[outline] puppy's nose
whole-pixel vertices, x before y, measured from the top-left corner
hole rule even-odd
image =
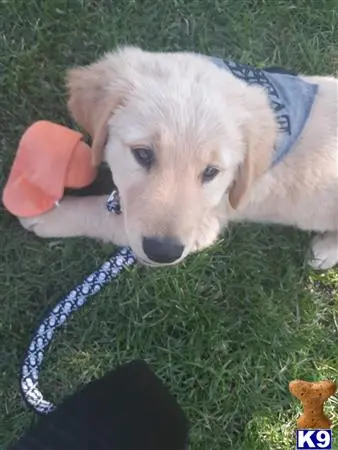
[[[165,236],[167,237],[143,237],[143,250],[149,259],[155,262],[162,263],[170,263],[180,258],[184,250],[184,246],[174,237]]]

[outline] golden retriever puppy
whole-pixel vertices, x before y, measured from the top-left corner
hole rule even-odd
[[[338,82],[336,78],[324,76],[295,76],[263,71],[193,53],[155,53],[132,47],[126,47],[107,54],[96,63],[69,71],[68,79],[70,112],[78,123],[92,136],[93,163],[107,162],[120,195],[123,214],[106,213],[105,196],[83,197],[65,197],[59,206],[47,213],[31,219],[20,219],[23,226],[42,237],[86,236],[131,247],[140,261],[151,266],[178,263],[190,253],[213,244],[228,221],[250,221],[281,224],[318,232],[312,243],[313,258],[310,263],[315,269],[326,269],[338,263]]]

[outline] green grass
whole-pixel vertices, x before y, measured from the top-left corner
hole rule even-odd
[[[293,432],[300,405],[288,392],[288,381],[299,377],[310,380],[338,377],[338,271],[311,273],[304,262],[309,236],[294,230],[275,227],[235,226],[227,232],[217,246],[191,257],[177,268],[156,270],[135,267],[97,296],[58,333],[43,367],[41,387],[49,398],[58,401],[84,383],[121,363],[136,357],[145,358],[177,397],[191,421],[191,450],[289,450],[294,447]],[[282,65],[306,73],[328,74],[337,69],[337,0],[197,0],[154,1],[150,0],[73,0],[69,2],[58,0],[6,0],[0,2],[1,57],[0,74],[1,98],[0,185],[4,184],[21,134],[32,121],[44,118],[66,124],[71,123],[66,111],[63,81],[65,69],[73,65],[90,62],[104,51],[126,42],[157,50],[187,49],[236,58],[249,63]],[[29,426],[33,416],[25,408],[18,389],[18,372],[23,354],[33,331],[48,308],[112,253],[114,248],[83,239],[44,241],[26,233],[10,215],[1,210],[0,233],[0,302],[0,449],[4,448]],[[327,403],[327,410],[338,428],[338,399],[334,397]],[[338,433],[334,446],[338,450]]]

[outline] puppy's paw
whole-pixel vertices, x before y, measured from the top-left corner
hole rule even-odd
[[[44,224],[43,214],[38,216],[27,218],[18,218],[21,225],[27,230],[36,234],[37,236],[42,237],[48,237],[49,235],[46,229],[45,222]]]
[[[313,269],[318,270],[326,270],[335,266],[338,262],[338,233],[334,232],[329,232],[323,235],[319,235],[314,238],[311,245],[312,253],[312,259],[310,259],[309,264]]]
[[[73,212],[72,209],[62,206],[58,206],[42,214],[33,217],[25,218],[19,217],[19,220],[22,226],[27,230],[32,232],[38,236],[44,238],[50,238],[67,236],[68,225],[74,223],[74,217],[70,216],[69,212]],[[81,219],[79,223],[75,223],[75,228],[80,230]]]
[[[215,217],[211,217],[204,218],[199,225],[194,243],[191,249],[191,252],[196,252],[206,248],[214,244],[218,237],[220,232],[221,228],[219,220]]]

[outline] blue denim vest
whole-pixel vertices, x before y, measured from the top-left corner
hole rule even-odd
[[[275,114],[278,126],[279,136],[276,146],[272,166],[276,164],[286,155],[287,155],[301,134],[309,115],[318,90],[318,85],[309,83],[295,75],[281,72],[277,72],[260,69],[244,64],[212,57],[212,61],[218,66],[230,71],[233,75],[251,85],[258,85],[264,88],[268,95],[271,106]]]

